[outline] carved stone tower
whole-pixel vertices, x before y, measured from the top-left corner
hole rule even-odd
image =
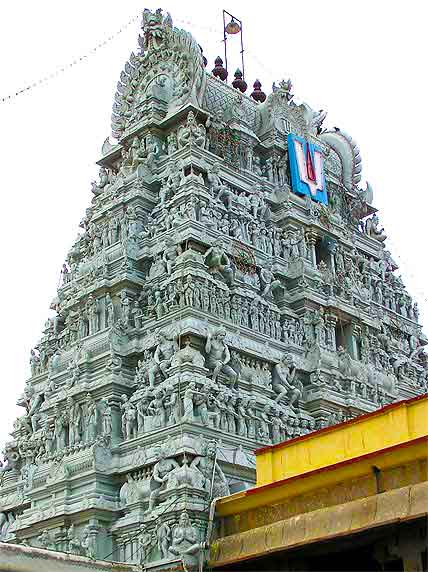
[[[389,252],[373,206],[371,188],[360,189],[361,158],[355,142],[344,132],[322,130],[325,113],[294,103],[291,83],[282,81],[267,98],[256,81],[252,95],[247,97],[241,73],[235,74],[236,88],[225,82],[219,57],[213,74],[206,72],[201,49],[189,33],[173,27],[171,17],[145,10],[138,53],[132,53],[118,81],[112,117],[114,144],[104,141],[98,182],[92,182],[93,199],[80,226],[84,229],[69,252],[53,307],[57,315],[46,322],[41,339],[31,354],[31,373],[19,402],[26,413],[16,421],[6,450],[0,490],[0,539],[76,553],[100,559],[135,562],[169,570],[182,560],[187,568],[203,563],[211,500],[249,486],[254,482],[254,449],[355,417],[398,399],[408,398],[427,390],[427,363],[417,308],[406,291]]]

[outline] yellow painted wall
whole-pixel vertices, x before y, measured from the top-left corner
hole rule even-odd
[[[308,435],[304,438],[295,441],[285,442],[279,446],[270,447],[258,452],[256,459],[257,479],[257,486],[299,475],[335,464],[378,452],[428,435],[428,396],[417,399],[401,402],[369,415],[342,425]]]

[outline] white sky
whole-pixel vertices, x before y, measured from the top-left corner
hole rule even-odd
[[[250,86],[257,77],[268,94],[273,80],[291,77],[296,95],[318,109],[328,109],[327,126],[339,126],[357,140],[363,156],[364,175],[373,185],[382,223],[391,239],[387,245],[398,263],[409,291],[420,304],[423,324],[428,320],[427,279],[425,233],[428,210],[426,136],[427,128],[426,5],[425,1],[371,1],[315,0],[253,3],[243,0],[228,0],[227,6],[216,2],[186,1],[143,4],[137,1],[75,0],[70,3],[47,0],[40,2],[16,0],[2,3],[0,27],[0,98],[52,72],[79,57],[118,30],[146,6],[153,9],[159,6],[171,12],[175,25],[190,30],[202,46],[211,70],[216,56],[223,54],[221,11],[223,7],[244,21],[246,78]],[[15,403],[29,374],[28,358],[31,347],[37,342],[55,292],[63,260],[77,233],[79,221],[90,201],[90,182],[99,172],[94,162],[99,158],[102,142],[110,132],[110,117],[116,83],[130,52],[137,49],[139,19],[106,47],[49,83],[0,105],[2,215],[0,224],[2,325],[1,332],[1,386],[0,447],[4,444],[17,413],[24,413]],[[239,62],[231,56],[231,73]],[[179,24],[179,19],[192,21],[187,25]],[[203,28],[217,28],[217,34]]]

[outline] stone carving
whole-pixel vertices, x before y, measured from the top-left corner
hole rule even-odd
[[[204,367],[205,363],[205,359],[199,351],[191,347],[190,346],[190,339],[187,338],[185,341],[185,346],[181,349],[176,351],[171,361],[171,367],[176,367],[185,364],[191,364],[200,367]]]
[[[231,358],[229,348],[225,342],[226,332],[223,328],[219,328],[212,333],[208,333],[205,348],[207,359],[206,363],[208,368],[212,371],[212,378],[213,382],[216,382],[219,374],[222,373],[227,377],[228,381],[231,385],[236,385],[238,378],[238,373],[231,367],[230,362]]]
[[[274,274],[271,270],[272,263],[268,261],[260,271],[260,279],[262,288],[261,295],[266,298],[272,298],[275,292],[282,289],[281,282],[275,278]]]
[[[366,233],[372,238],[380,242],[384,242],[387,238],[382,229],[379,228],[379,219],[375,213],[371,218],[367,219],[365,226]]]
[[[233,270],[230,263],[230,260],[225,251],[225,244],[220,238],[211,246],[205,254],[204,259],[210,273],[215,276],[218,275],[230,286],[233,282]]]
[[[254,448],[297,437],[347,418],[348,414],[363,414],[392,401],[427,391],[428,364],[417,304],[410,298],[392,255],[385,249],[385,235],[372,205],[373,189],[360,190],[361,158],[355,142],[341,130],[323,131],[325,113],[295,102],[290,81],[280,83],[261,105],[205,72],[202,50],[188,32],[173,27],[170,15],[145,10],[138,51],[131,55],[119,79],[111,121],[117,144],[104,144],[99,177],[92,185],[91,202],[80,223],[79,234],[66,258],[48,319],[30,355],[29,379],[18,402],[25,412],[15,423],[0,466],[0,533],[2,540],[16,542],[15,531],[25,527],[25,538],[90,557],[109,555],[112,535],[117,551],[107,558],[146,563],[183,558],[185,567],[197,564],[211,498],[229,493],[229,478],[251,487]],[[286,134],[298,133],[322,149],[330,204],[321,206],[309,196],[302,199],[291,188]],[[54,515],[56,522],[65,522],[69,530],[45,526]],[[72,513],[58,500],[67,496],[72,489]],[[177,522],[185,505],[190,513]]]
[[[223,472],[217,461],[217,454],[216,450],[217,446],[215,442],[208,442],[205,446],[203,455],[195,457],[192,462],[191,467],[198,469],[204,478],[203,483],[204,489],[210,494],[210,498],[214,498],[229,495],[229,487]]]
[[[104,437],[111,438],[112,432],[112,410],[110,406],[107,398],[101,399],[103,407],[102,412],[102,434]]]
[[[137,412],[132,402],[128,400],[126,393],[121,396],[122,403],[121,408],[123,412],[122,415],[122,431],[123,439],[126,440],[131,439],[137,436]]]
[[[169,339],[163,331],[159,331],[157,335],[157,344],[154,355],[154,360],[155,364],[153,368],[149,373],[149,380],[151,376],[150,385],[154,385],[154,374],[159,371],[165,379],[168,375],[168,371],[170,367],[174,356],[179,348],[177,338]]]
[[[182,558],[190,564],[196,565],[201,547],[201,542],[199,541],[197,532],[191,522],[187,512],[183,511],[180,516],[178,524],[173,528],[172,537],[172,541],[169,550],[171,554]]]
[[[276,401],[278,402],[286,396],[288,399],[288,403],[291,408],[294,408],[294,404],[300,400],[302,396],[303,387],[300,381],[296,379],[296,367],[292,355],[288,354],[284,354],[282,357],[280,362],[274,366],[272,377],[272,388],[277,394]]]
[[[204,148],[206,139],[206,131],[205,126],[201,124],[197,124],[195,116],[193,112],[189,111],[187,118],[186,124],[179,127],[177,135],[178,145],[179,149],[189,144]]]
[[[153,535],[148,532],[146,525],[142,524],[140,528],[140,533],[138,538],[139,558],[139,563],[143,566],[147,561],[152,545],[154,541]]]
[[[15,522],[15,515],[11,512],[0,512],[0,541],[7,541],[9,534],[9,532],[12,528]]]
[[[158,520],[156,528],[156,537],[158,550],[161,557],[161,559],[165,560],[169,558],[169,548],[171,540],[171,529],[167,522],[163,522],[160,520]]]
[[[152,477],[155,487],[150,495],[149,506],[149,511],[153,509],[160,493],[167,488],[168,482],[169,479],[173,470],[179,468],[179,465],[175,459],[167,457],[165,446],[158,449],[159,459],[153,469],[153,473]]]

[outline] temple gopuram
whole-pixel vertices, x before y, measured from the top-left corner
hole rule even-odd
[[[428,392],[428,360],[417,305],[407,292],[393,256],[388,250],[370,184],[361,182],[362,160],[358,145],[345,130],[323,128],[326,112],[295,102],[291,80],[277,80],[268,96],[258,80],[249,88],[240,69],[231,78],[220,57],[209,67],[200,45],[160,10],[144,10],[138,45],[121,72],[114,97],[110,136],[102,144],[98,180],[91,183],[90,198],[76,239],[65,258],[60,282],[39,340],[31,351],[29,371],[18,400],[23,414],[14,423],[0,465],[0,557],[21,549],[21,557],[52,552],[54,560],[43,570],[91,566],[90,560],[124,563],[116,570],[203,570],[209,561],[220,568],[228,563],[210,550],[210,540],[224,519],[215,516],[216,498],[242,494],[256,484],[256,452],[282,443],[287,466],[287,441],[308,438],[400,402]],[[104,562],[98,562],[93,569],[112,569]]]

